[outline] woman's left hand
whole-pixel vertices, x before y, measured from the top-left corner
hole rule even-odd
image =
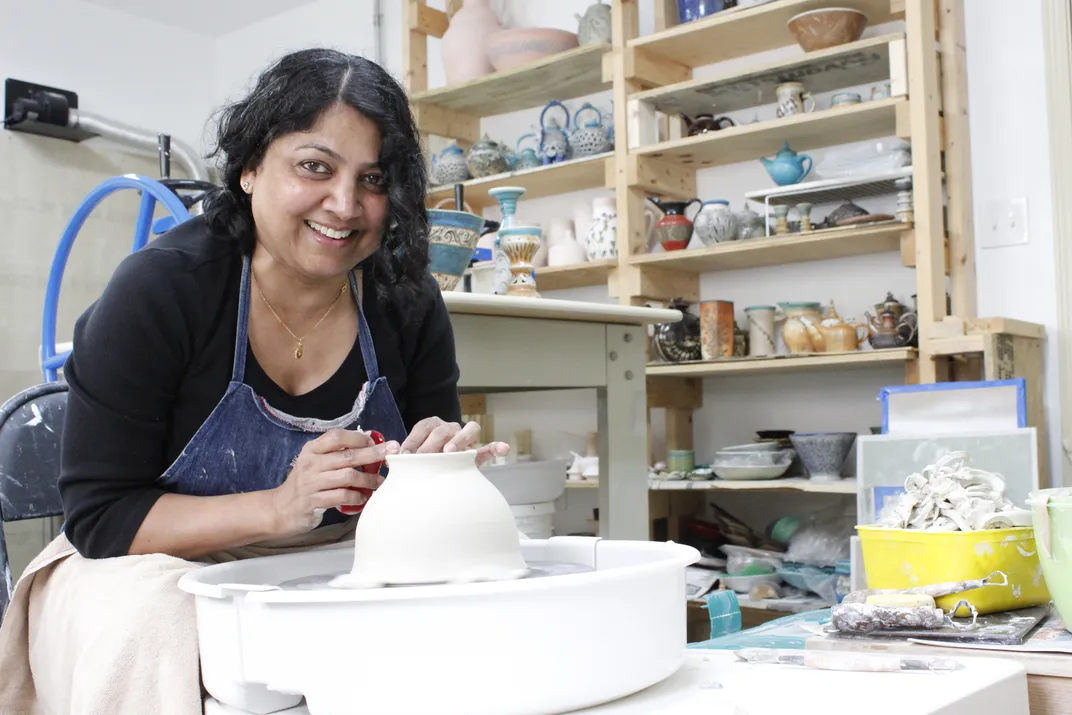
[[[399,454],[416,453],[456,452],[468,450],[476,444],[480,434],[480,425],[475,422],[469,422],[463,426],[454,422],[446,422],[437,417],[429,417],[417,423],[400,447]],[[480,466],[495,456],[505,456],[509,451],[509,445],[503,442],[491,442],[480,448],[475,462]]]

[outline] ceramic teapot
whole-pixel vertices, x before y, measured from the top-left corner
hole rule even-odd
[[[354,534],[354,563],[350,573],[339,577],[334,584],[342,587],[365,588],[401,584],[458,583],[517,579],[527,574],[528,567],[522,555],[518,531],[510,506],[502,494],[476,467],[476,449],[462,452],[392,455],[387,457],[388,474],[383,484],[368,499]]]
[[[836,310],[831,299],[825,317],[813,328],[818,331],[821,345],[821,352],[846,352],[858,350],[860,343],[868,338],[868,329],[865,325],[843,321]],[[810,319],[802,316],[801,320],[807,325],[810,333],[813,327]]]
[[[538,148],[538,137],[534,132],[522,134],[515,143],[515,153],[516,159],[515,170],[522,170],[536,168],[543,164],[537,152]],[[522,144],[528,140],[537,146],[522,148]]]
[[[543,109],[540,116],[539,154],[543,164],[549,164],[559,162],[569,158],[570,150],[568,131],[570,127],[570,112],[561,102],[552,99]],[[554,117],[547,119],[547,112],[556,107],[561,109],[565,116],[565,125],[560,125]]]
[[[687,123],[687,136],[694,136],[730,127],[736,126],[736,123],[730,118],[726,116],[716,117],[709,113],[706,113],[698,115],[693,119],[684,114],[679,115]]]
[[[433,155],[431,163],[431,177],[433,184],[448,185],[462,182],[470,178],[470,173],[468,168],[464,151],[455,142],[451,142],[439,155]]]
[[[610,142],[604,126],[603,116],[598,109],[589,103],[584,103],[574,114],[573,118],[574,128],[569,137],[569,144],[574,158],[596,155],[610,150]],[[582,124],[581,116],[586,113],[593,113],[595,118],[590,118]]]
[[[578,24],[578,44],[582,46],[592,44],[610,44],[612,40],[612,13],[611,6],[598,2],[588,7],[583,17],[575,14]]]
[[[505,172],[509,169],[508,149],[502,144],[490,139],[486,134],[470,147],[466,160],[467,166],[473,178],[479,178]]]
[[[798,183],[804,179],[812,169],[812,159],[809,155],[798,154],[792,150],[786,141],[782,149],[776,154],[774,159],[761,158],[760,160],[775,183],[782,186]],[[807,167],[803,167],[806,161]]]
[[[701,359],[701,331],[699,318],[688,310],[688,303],[680,298],[674,298],[668,307],[682,312],[682,320],[670,323],[663,323],[655,325],[653,333],[653,342],[658,357],[665,362],[681,362]]]
[[[916,324],[912,322],[900,322],[897,315],[893,309],[887,307],[876,319],[868,314],[869,341],[874,349],[898,348],[907,346],[916,335]]]
[[[649,201],[656,205],[665,215],[657,221],[654,227],[654,233],[655,237],[666,251],[681,250],[686,248],[693,234],[693,221],[686,216],[686,210],[691,203],[703,204],[698,198],[693,198],[686,201],[666,201],[648,196]]]

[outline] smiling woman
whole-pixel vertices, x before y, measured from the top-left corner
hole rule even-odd
[[[326,546],[352,538],[355,514],[383,479],[372,467],[390,453],[455,451],[473,448],[480,434],[477,424],[459,425],[458,370],[449,315],[428,265],[424,162],[404,91],[384,70],[367,59],[315,48],[287,55],[264,72],[248,96],[223,110],[217,129],[223,188],[206,202],[206,210],[125,259],[96,303],[76,322],[73,353],[63,370],[70,386],[59,483],[66,519],[63,533],[27,568],[0,631],[0,712],[201,713],[193,604],[173,586],[180,576],[200,563]],[[483,446],[478,459],[507,452],[505,444]],[[101,583],[121,598],[100,599]]]

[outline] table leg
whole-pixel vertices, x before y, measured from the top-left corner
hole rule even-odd
[[[597,390],[600,473],[599,478],[600,536],[609,539],[647,540],[649,527],[648,511],[647,410],[645,366],[646,354],[644,328],[635,326],[606,325],[606,385]]]

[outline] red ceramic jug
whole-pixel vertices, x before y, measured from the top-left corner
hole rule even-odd
[[[665,215],[656,223],[654,229],[656,237],[666,251],[681,250],[686,248],[692,235],[693,229],[693,221],[686,216],[686,209],[693,203],[702,204],[698,198],[693,198],[686,201],[663,201],[649,196],[649,201],[656,205]]]

